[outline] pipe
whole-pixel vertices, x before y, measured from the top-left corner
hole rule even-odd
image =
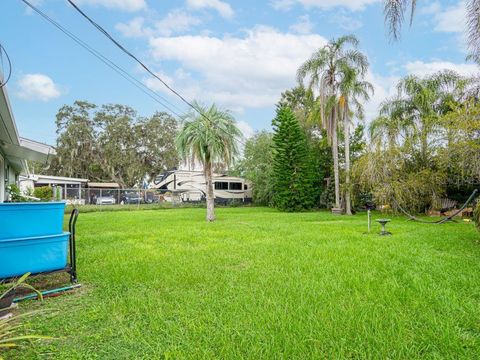
[[[54,289],[43,291],[41,292],[42,296],[46,296],[63,292],[75,289],[81,287],[81,284],[74,284],[76,285],[72,285]],[[12,301],[15,303],[25,300],[32,299],[36,299],[38,296],[38,294],[31,294],[22,297],[16,298]]]

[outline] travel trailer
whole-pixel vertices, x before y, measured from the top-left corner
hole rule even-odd
[[[177,199],[183,202],[197,202],[204,201],[206,197],[206,180],[203,172],[199,171],[191,171],[175,170],[164,173],[155,180],[153,188],[157,189],[165,194],[165,200],[170,201]],[[242,178],[223,175],[214,174],[213,180],[214,184],[214,190],[215,202],[220,203],[228,203],[233,201],[248,202],[252,201],[252,193],[251,184]]]

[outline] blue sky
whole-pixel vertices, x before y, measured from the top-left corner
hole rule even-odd
[[[371,65],[368,78],[375,86],[376,94],[366,106],[367,120],[374,117],[379,104],[385,97],[393,94],[393,87],[398,78],[407,74],[424,75],[445,68],[454,69],[465,75],[474,73],[477,66],[465,62],[464,25],[464,1],[420,1],[412,28],[405,27],[400,42],[392,44],[388,39],[383,21],[381,0],[274,0],[270,1],[196,0],[77,0],[76,3],[189,100],[196,99],[205,103],[215,102],[232,110],[246,136],[259,129],[269,128],[276,103],[282,91],[294,86],[296,69],[315,50],[332,38],[351,33],[358,36],[363,51],[368,55]],[[1,5],[2,21],[0,28],[0,41],[12,59],[13,72],[8,89],[18,127],[22,136],[49,143],[55,144],[55,113],[64,104],[70,104],[77,99],[87,100],[97,104],[118,103],[129,105],[145,116],[163,108],[39,16],[26,9],[20,0],[4,0]],[[188,109],[83,19],[63,0],[30,0],[51,17],[151,88],[159,92],[177,107],[177,113]]]

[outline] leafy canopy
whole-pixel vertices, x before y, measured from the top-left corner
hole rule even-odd
[[[176,139],[176,145],[181,157],[185,160],[193,162],[198,161],[204,165],[209,164],[222,164],[231,165],[238,154],[238,142],[243,135],[236,125],[235,120],[230,112],[219,108],[214,103],[210,107],[206,107],[195,102],[193,107],[197,108],[202,115],[195,111],[191,111],[183,117],[183,126]]]

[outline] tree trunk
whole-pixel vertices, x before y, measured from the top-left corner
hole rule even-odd
[[[345,147],[345,169],[346,173],[345,184],[345,205],[346,207],[345,211],[347,215],[352,215],[351,206],[350,180],[350,146],[349,119],[345,113],[344,118],[344,125]]]
[[[206,181],[206,195],[207,209],[207,213],[206,220],[209,222],[213,222],[215,219],[214,202],[214,191],[213,182],[212,165],[209,161],[205,165],[205,169],[204,169]]]
[[[340,208],[340,188],[339,169],[339,165],[338,142],[338,137],[337,124],[334,112],[333,113],[332,136],[332,152],[333,158],[334,174],[335,196],[335,208]]]

